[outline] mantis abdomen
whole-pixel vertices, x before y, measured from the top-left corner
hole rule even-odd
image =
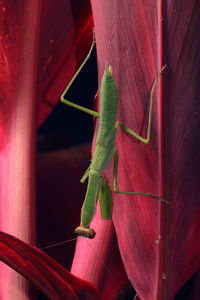
[[[96,205],[100,187],[101,187],[102,183],[101,172],[106,168],[110,161],[113,155],[114,150],[117,131],[116,126],[115,128],[116,123],[118,104],[118,94],[117,87],[114,80],[112,75],[112,71],[111,67],[105,69],[101,84],[101,90],[99,128],[94,151],[92,162],[90,166],[89,173],[89,178],[87,190],[82,209],[81,216],[81,226],[77,228],[77,233],[83,235],[87,236],[94,233],[89,227],[92,220],[95,214],[96,210]]]
[[[81,215],[81,225],[86,228],[89,228],[91,222],[96,212],[96,205],[100,187],[101,185],[101,179],[99,175],[97,173],[90,170],[88,182],[87,190],[82,208]]]

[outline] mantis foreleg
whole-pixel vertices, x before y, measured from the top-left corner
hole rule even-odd
[[[99,117],[99,113],[84,107],[76,104],[70,101],[65,99],[64,97],[68,91],[78,75],[86,63],[89,59],[91,55],[91,54],[96,42],[95,40],[95,36],[93,33],[93,41],[90,49],[86,57],[81,65],[77,71],[68,85],[64,91],[61,96],[61,102],[62,102],[70,106],[82,111],[95,117]]]
[[[82,177],[80,181],[82,183],[84,183],[86,179],[87,179],[89,175],[91,163],[89,166]]]
[[[124,131],[128,133],[132,136],[133,136],[140,141],[146,144],[148,144],[150,140],[151,129],[152,111],[153,98],[154,94],[155,87],[159,77],[163,71],[166,67],[166,65],[162,67],[160,71],[157,75],[152,88],[151,91],[150,101],[149,110],[148,124],[147,133],[147,137],[146,139],[139,135],[135,132],[129,128],[121,122],[116,122],[116,128],[117,128],[121,127]]]
[[[116,128],[117,128],[121,127],[124,131],[128,133],[132,136],[133,136],[140,141],[146,144],[148,144],[150,140],[151,128],[152,112],[152,108],[154,92],[156,84],[160,75],[166,67],[166,66],[167,65],[163,66],[161,70],[156,77],[151,92],[148,121],[147,135],[146,139],[139,135],[135,132],[129,128],[121,122],[116,122]],[[114,154],[114,182],[113,191],[117,193],[135,195],[142,195],[151,197],[156,198],[160,200],[165,203],[169,203],[157,195],[156,195],[149,193],[129,192],[122,191],[118,191],[117,187],[117,183],[118,163],[118,155],[117,150],[115,147]]]

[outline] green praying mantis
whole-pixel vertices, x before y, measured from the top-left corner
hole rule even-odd
[[[118,191],[117,186],[118,155],[115,143],[118,129],[120,128],[144,144],[148,144],[150,140],[151,129],[152,109],[153,97],[156,84],[161,73],[162,73],[166,66],[163,66],[161,70],[156,77],[151,90],[147,134],[146,138],[142,137],[122,123],[117,121],[118,99],[118,89],[113,77],[112,66],[106,66],[101,83],[100,92],[100,113],[83,107],[65,99],[66,94],[81,70],[89,58],[96,42],[94,38],[91,46],[90,51],[61,96],[61,102],[93,116],[99,118],[99,126],[92,162],[80,181],[83,183],[88,177],[88,184],[86,193],[81,212],[81,219],[80,226],[75,229],[75,233],[80,236],[91,238],[94,238],[96,233],[90,226],[92,220],[96,211],[97,200],[99,199],[102,219],[112,219],[112,193],[106,178],[101,175],[110,162],[114,155],[114,175],[113,192],[116,193],[134,195],[141,195],[156,198],[165,203],[168,203],[159,196],[150,193]]]

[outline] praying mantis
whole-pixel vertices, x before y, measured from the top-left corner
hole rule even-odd
[[[99,126],[92,162],[80,181],[83,183],[88,177],[88,184],[86,193],[81,212],[81,219],[80,226],[74,230],[77,235],[93,239],[96,233],[90,226],[96,211],[97,200],[99,199],[102,219],[112,219],[112,192],[109,186],[107,179],[101,175],[108,165],[114,156],[114,175],[113,192],[116,193],[134,195],[141,195],[156,198],[163,202],[168,203],[160,197],[151,193],[119,191],[117,188],[118,153],[115,144],[118,129],[120,128],[144,144],[148,144],[150,141],[151,128],[152,110],[153,97],[156,84],[160,75],[166,67],[166,65],[162,67],[160,72],[157,75],[152,87],[151,91],[148,122],[147,135],[145,139],[129,128],[121,122],[117,121],[118,101],[118,90],[113,75],[112,66],[106,66],[101,83],[100,92],[100,113],[83,107],[65,99],[66,94],[81,70],[89,58],[96,42],[94,38],[89,52],[85,59],[64,91],[61,96],[61,102],[84,112],[95,117],[99,118]]]

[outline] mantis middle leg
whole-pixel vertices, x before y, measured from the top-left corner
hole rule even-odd
[[[157,195],[151,193],[141,192],[133,192],[123,191],[119,191],[117,187],[117,182],[118,166],[118,153],[116,148],[115,147],[114,154],[114,177],[113,192],[122,194],[135,195],[139,195],[151,197],[155,198],[167,204],[169,204],[169,202],[163,199]]]
[[[146,139],[139,135],[135,132],[129,128],[121,122],[117,122],[116,124],[116,128],[118,128],[120,127],[126,132],[140,141],[145,144],[148,144],[150,140],[151,128],[152,113],[152,109],[153,97],[156,84],[160,75],[166,67],[166,65],[162,67],[155,80],[151,91],[150,104],[149,109],[148,126],[147,131],[147,135]],[[117,183],[118,163],[118,155],[117,150],[115,147],[114,154],[114,182],[113,191],[117,193],[135,195],[140,195],[147,196],[159,199],[160,200],[165,203],[169,203],[157,195],[151,194],[152,193],[132,192],[118,191],[117,187]]]

